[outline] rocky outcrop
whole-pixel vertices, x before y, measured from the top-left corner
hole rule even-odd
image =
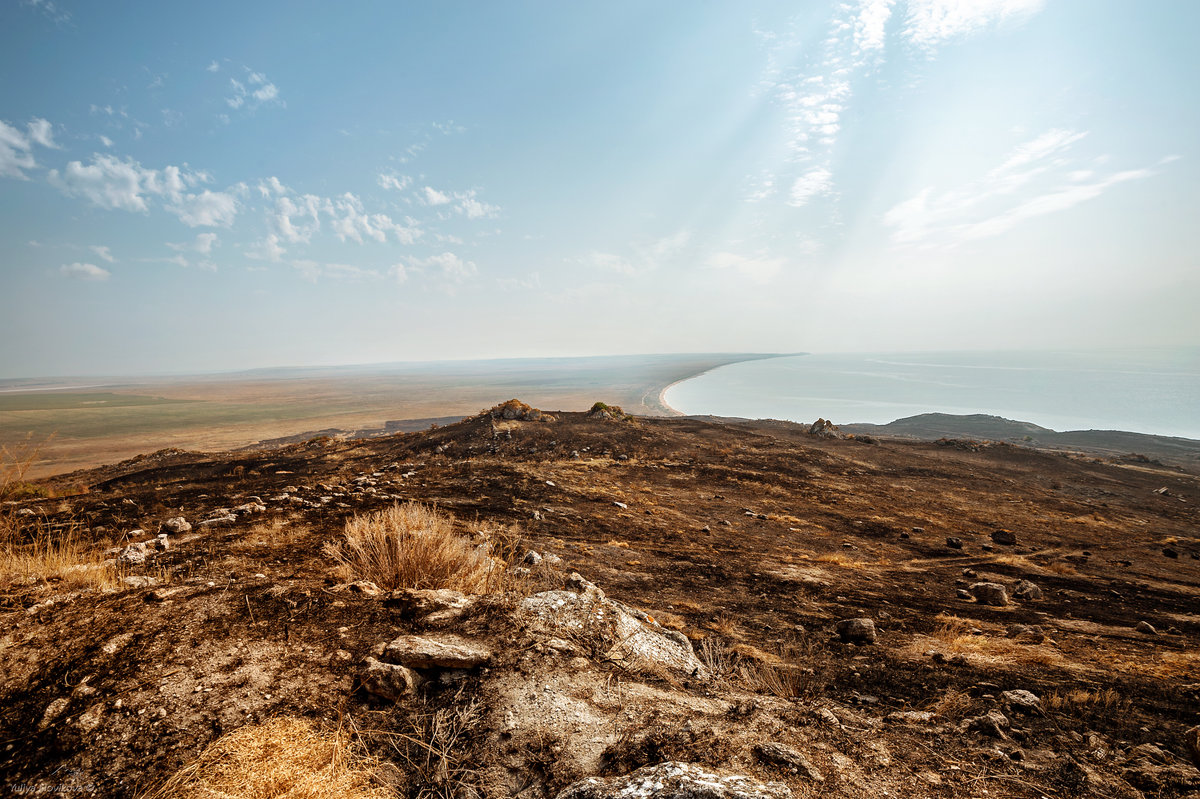
[[[556,799],[691,799],[791,799],[791,790],[781,783],[762,783],[748,777],[739,775],[724,775],[695,764],[676,762],[666,762],[644,767],[625,776],[610,778],[589,778],[573,784],[557,795]]]

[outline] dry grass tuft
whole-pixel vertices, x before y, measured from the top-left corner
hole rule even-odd
[[[305,719],[281,717],[256,726],[246,726],[224,736],[212,744],[194,761],[180,770],[158,789],[143,795],[141,799],[316,799],[385,799],[395,796],[391,791],[372,783],[374,762],[353,748],[348,734],[343,731],[329,732],[319,730]]]
[[[11,515],[0,515],[0,584],[7,589],[16,584],[30,585],[51,583],[70,589],[85,589],[114,590],[119,587],[119,575],[112,563],[106,563],[100,552],[87,548],[80,539],[78,526],[73,523],[62,529],[52,529],[39,519],[32,523],[32,529],[20,527]]]
[[[1063,691],[1054,691],[1042,697],[1043,706],[1048,710],[1061,711],[1067,711],[1085,708],[1102,708],[1109,709],[1129,706],[1130,700],[1118,691],[1111,689],[1106,689],[1093,691],[1085,689],[1074,689]]]
[[[958,689],[950,688],[928,707],[929,711],[942,718],[952,721],[958,721],[965,717],[971,708],[973,701],[969,694]]]
[[[431,589],[448,588],[470,593],[485,593],[496,590],[504,568],[490,557],[490,545],[477,546],[455,531],[453,518],[425,506],[411,502],[364,515],[358,515],[346,521],[344,541],[326,544],[324,551],[337,562],[341,578],[370,580],[386,590],[401,588]]]
[[[983,634],[974,634],[970,632],[977,624],[956,616],[943,613],[934,618],[938,625],[930,636],[916,636],[908,648],[913,655],[927,648],[929,643],[936,643],[943,653],[953,655],[959,654],[982,663],[1020,663],[1053,666],[1061,665],[1064,661],[1060,653],[1046,645],[1029,645],[1004,637],[1003,633],[998,633],[989,625],[978,625]]]
[[[483,708],[476,697],[469,700],[456,701],[453,707],[436,709],[430,707],[410,709],[405,716],[402,730],[391,732],[377,730],[365,732],[366,736],[382,738],[400,760],[408,776],[407,794],[415,799],[456,799],[482,795],[479,789],[480,773],[474,768],[475,762],[470,756],[471,746],[478,733]]]

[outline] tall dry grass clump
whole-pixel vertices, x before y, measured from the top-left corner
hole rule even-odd
[[[488,545],[477,546],[455,531],[452,517],[412,501],[368,514],[355,516],[346,522],[344,540],[326,545],[325,552],[336,561],[343,578],[370,580],[386,590],[401,588],[428,589],[448,588],[470,593],[483,593],[493,589],[502,566],[491,559]]]
[[[119,575],[111,562],[106,562],[101,553],[86,546],[81,539],[78,525],[72,523],[65,527],[49,527],[40,520],[33,522],[33,530],[22,529],[13,514],[0,512],[0,584],[9,587],[15,584],[54,584],[68,588],[94,588],[102,590],[112,590],[119,587]]]
[[[337,799],[383,799],[393,797],[393,793],[372,781],[374,762],[354,748],[349,735],[345,731],[324,732],[301,718],[277,718],[260,725],[242,727],[222,737],[212,744],[194,761],[177,772],[164,784],[140,799]]]

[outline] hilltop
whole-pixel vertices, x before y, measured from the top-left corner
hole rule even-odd
[[[0,598],[0,779],[21,791],[74,790],[124,798],[158,787],[216,743],[229,758],[279,734],[278,758],[343,739],[365,777],[359,795],[577,797],[614,795],[639,768],[641,782],[707,787],[705,796],[1184,796],[1200,790],[1200,547],[1197,478],[1174,467],[957,437],[930,442],[774,422],[631,416],[608,405],[587,413],[540,412],[516,401],[448,425],[357,440],[320,436],[267,449],[209,453],[166,450],[37,483],[44,496],[3,505],[8,553]],[[346,527],[411,501],[434,510],[473,576],[456,591],[394,589],[347,568]]]

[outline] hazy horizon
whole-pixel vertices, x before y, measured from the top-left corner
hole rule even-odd
[[[64,0],[25,0],[0,7],[0,333],[0,377],[196,375],[278,368],[651,353],[1029,351],[1197,346],[1200,342],[1199,304],[1200,56],[1190,42],[1200,6],[1184,1],[1152,3],[1070,0],[915,0],[679,6],[636,3],[298,7],[280,2],[100,5]]]

